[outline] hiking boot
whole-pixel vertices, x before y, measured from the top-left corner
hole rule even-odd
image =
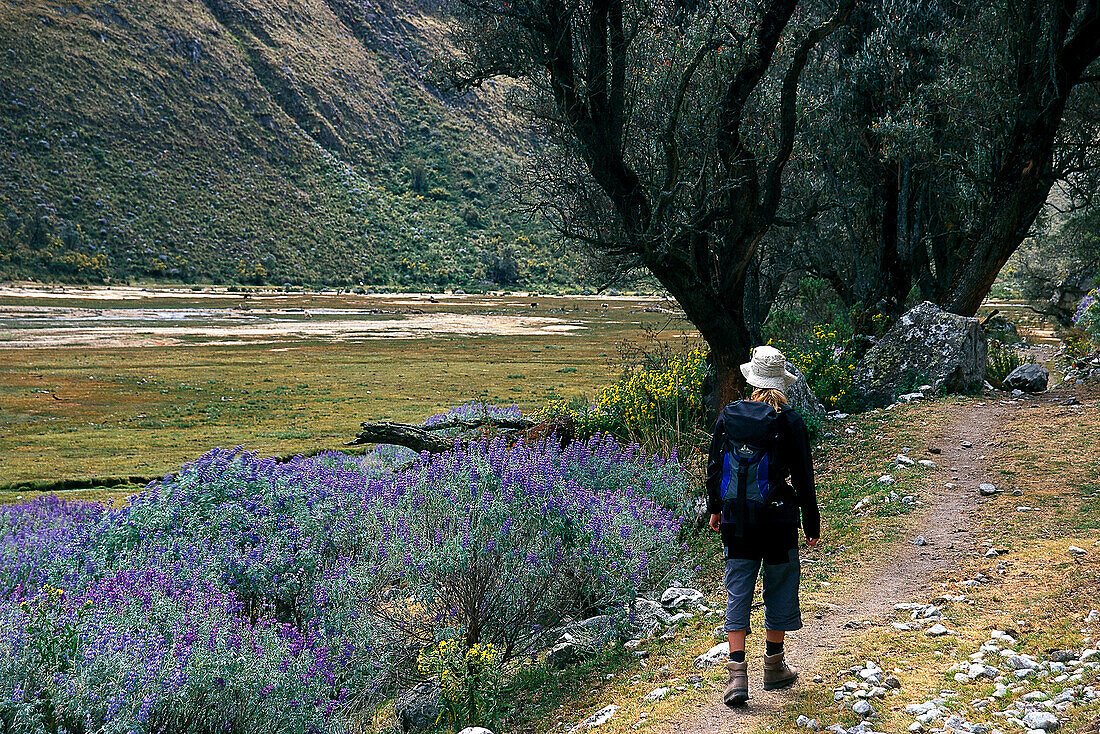
[[[784,659],[784,652],[773,655],[765,655],[763,670],[763,690],[776,690],[791,686],[797,679],[798,673],[787,665]]]
[[[730,676],[723,697],[723,701],[728,707],[732,708],[744,705],[749,698],[748,687],[748,662],[735,662],[731,660],[726,666]]]

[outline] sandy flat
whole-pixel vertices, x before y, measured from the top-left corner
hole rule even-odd
[[[5,318],[4,309],[0,309],[0,320],[17,325],[4,329],[0,338],[0,349],[52,348],[57,347],[99,348],[161,346],[185,343],[207,345],[281,342],[287,340],[330,340],[349,341],[375,339],[414,339],[445,335],[477,336],[482,335],[523,336],[559,334],[585,329],[584,325],[553,317],[434,313],[399,316],[331,318],[306,318],[301,314],[276,314],[261,318],[239,314],[213,320],[207,315],[196,317],[195,324],[180,324],[178,319],[166,319],[170,325],[150,318],[149,323],[135,323],[126,317],[125,310],[111,323],[95,325],[97,318],[60,317],[56,319],[40,316],[33,317],[34,325],[18,326],[27,319]],[[66,313],[73,309],[58,309]]]

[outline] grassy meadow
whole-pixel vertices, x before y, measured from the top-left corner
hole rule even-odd
[[[0,485],[107,476],[156,477],[216,446],[238,446],[273,456],[338,448],[367,420],[419,421],[472,398],[534,410],[552,399],[592,393],[619,371],[618,346],[672,322],[662,336],[690,341],[695,337],[657,299],[541,296],[439,297],[344,294],[255,293],[248,299],[229,291],[94,290],[0,296],[4,341],[0,343]],[[119,319],[110,327],[59,326],[57,322],[29,326],[19,320],[28,306],[89,312],[138,308],[171,314],[189,308],[197,312],[194,330]],[[348,310],[375,311],[369,318],[395,325],[416,319],[421,330],[359,334],[340,325]],[[241,327],[217,320],[245,304],[271,329],[241,336]],[[553,320],[516,329],[516,318]],[[433,324],[432,316],[472,320]],[[30,487],[21,487],[3,499],[11,501]]]

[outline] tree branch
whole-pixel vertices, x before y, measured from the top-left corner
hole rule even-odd
[[[843,0],[836,13],[827,21],[807,33],[799,45],[783,79],[780,104],[780,142],[779,147],[769,166],[764,183],[762,211],[774,213],[777,209],[782,187],[782,172],[792,153],[797,116],[796,108],[799,78],[808,61],[809,55],[813,48],[842,25],[850,15],[856,5],[856,0]]]

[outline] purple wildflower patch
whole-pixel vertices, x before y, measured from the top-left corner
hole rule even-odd
[[[418,652],[446,635],[488,643],[514,659],[537,651],[565,618],[621,609],[632,597],[661,583],[680,556],[681,513],[690,481],[675,461],[660,461],[606,437],[559,447],[555,441],[510,445],[502,440],[456,443],[453,452],[420,458],[409,468],[395,472],[390,461],[367,461],[335,452],[280,462],[238,450],[213,450],[115,509],[47,497],[0,508],[0,719],[15,731],[47,720],[68,731],[340,731],[415,674]]]

